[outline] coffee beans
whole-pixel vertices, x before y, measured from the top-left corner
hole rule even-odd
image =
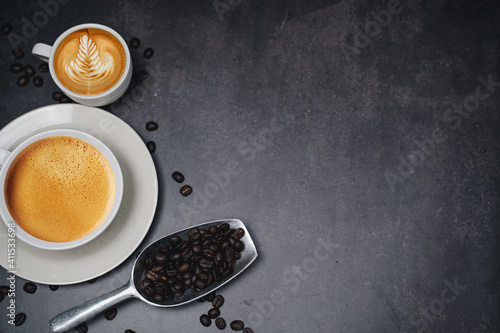
[[[23,289],[26,292],[30,294],[34,294],[36,292],[37,288],[37,287],[34,283],[28,282],[24,284]]]
[[[4,35],[8,35],[12,30],[12,25],[10,23],[6,23],[2,25],[1,32]]]
[[[33,66],[31,65],[28,65],[24,66],[24,71],[26,75],[30,76],[34,76],[35,74],[35,70]]]
[[[172,178],[177,182],[180,183],[184,182],[185,178],[183,174],[177,171],[176,171],[172,174]]]
[[[124,331],[126,332],[124,333],[136,333],[136,332],[130,329],[128,329]]]
[[[191,186],[187,185],[183,185],[185,186],[181,187],[180,192],[182,196],[187,196],[191,194],[192,193],[192,189]]]
[[[151,121],[147,123],[146,124],[146,129],[149,131],[156,131],[158,128],[158,124],[155,122]]]
[[[146,70],[142,70],[138,72],[137,72],[136,76],[136,80],[139,82],[141,82],[147,79],[149,75],[149,74]]]
[[[24,52],[19,48],[15,48],[14,50],[13,48],[13,53],[14,57],[18,59],[22,59],[24,56]]]
[[[23,71],[24,67],[22,64],[18,63],[15,63],[10,66],[10,71],[13,73],[21,73],[19,72]]]
[[[14,319],[14,324],[15,326],[19,326],[23,325],[26,319],[26,314],[21,312],[21,313],[16,314],[16,315]]]
[[[38,68],[41,73],[44,73],[49,71],[49,67],[47,63],[43,63],[39,65],[39,68]]]
[[[253,330],[251,328],[247,327],[243,329],[243,333],[253,333]]]
[[[145,49],[145,50],[143,54],[144,58],[148,59],[152,58],[154,54],[154,50],[152,48],[149,48]]]
[[[77,332],[80,333],[87,333],[88,331],[88,327],[86,323],[85,322],[80,324],[76,327]]]
[[[23,87],[27,85],[29,82],[29,77],[25,75],[22,76],[18,78],[20,79],[17,80],[17,84],[19,87]]]
[[[230,228],[223,223],[220,227],[214,225],[208,228],[197,228],[189,230],[187,239],[177,236],[170,237],[158,250],[145,260],[145,276],[140,282],[143,292],[149,300],[160,303],[164,300],[182,296],[188,289],[192,289],[196,292],[200,292],[207,288],[215,281],[219,281],[233,273],[236,262],[236,257],[226,258],[218,244],[222,244],[235,230]],[[214,319],[220,315],[220,308],[225,301],[222,296],[211,293],[205,299],[211,300],[214,308],[209,311],[208,317]],[[214,261],[216,252],[223,256],[223,260]],[[227,248],[235,251],[231,245]]]
[[[43,82],[44,82],[42,77],[38,76],[35,76],[33,79],[33,83],[35,87],[39,87],[43,86]]]
[[[244,321],[239,320],[235,320],[230,323],[231,330],[239,331],[243,330],[244,326],[245,326],[243,322]]]
[[[223,296],[219,295],[217,295],[212,302],[213,307],[216,308],[220,308],[224,304],[224,300]]]
[[[153,141],[148,141],[146,145],[150,153],[153,154],[156,150],[156,143]]]
[[[60,98],[59,102],[62,103],[72,103],[72,100],[68,97],[65,95],[64,95]]]
[[[217,308],[213,308],[208,311],[208,316],[213,319],[218,318],[220,314],[220,310]]]
[[[219,330],[222,330],[226,328],[226,321],[222,318],[217,318],[215,322],[216,326]]]
[[[136,49],[139,48],[140,44],[140,40],[139,39],[134,37],[135,38],[132,38],[130,42],[130,46],[132,49]]]
[[[107,310],[104,315],[105,319],[109,320],[113,320],[116,316],[117,312],[117,309],[114,307]]]
[[[3,286],[0,286],[0,293],[5,294],[3,295],[7,295],[8,294],[10,289],[9,286],[5,285],[1,285]]]
[[[49,289],[53,291],[55,291],[59,289],[59,286],[57,285],[49,285]]]
[[[210,326],[212,322],[209,316],[205,314],[203,314],[202,316],[201,314],[200,320],[201,324],[206,327],[209,327]]]

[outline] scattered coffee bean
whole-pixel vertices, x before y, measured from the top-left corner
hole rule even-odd
[[[184,182],[185,178],[183,174],[177,171],[176,171],[172,174],[172,178],[177,182],[180,183]]]
[[[35,74],[35,70],[33,66],[31,65],[28,65],[24,66],[24,71],[26,75],[30,76],[34,76]]]
[[[57,91],[52,94],[52,98],[57,101],[60,101],[61,99],[64,95],[62,92]]]
[[[72,100],[68,97],[65,95],[63,95],[59,100],[60,103],[72,103]]]
[[[80,333],[87,333],[88,331],[88,327],[86,323],[86,322],[79,324],[76,328],[77,332]]]
[[[134,38],[131,39],[130,43],[130,47],[133,49],[137,49],[140,45],[140,41],[139,39],[134,37]]]
[[[254,333],[252,329],[248,327],[247,327],[243,329],[243,333]]]
[[[141,82],[147,79],[149,75],[147,71],[146,70],[142,70],[140,71],[136,74],[136,78],[138,82]]]
[[[22,59],[24,57],[24,53],[21,49],[17,48],[16,47],[13,51],[13,55],[18,59]]]
[[[2,25],[1,32],[4,35],[8,35],[12,30],[12,25],[10,23],[6,23]]]
[[[244,229],[239,228],[235,230],[233,234],[234,239],[238,240],[242,238],[243,237],[245,233]]]
[[[219,317],[220,313],[221,313],[219,309],[217,308],[213,308],[208,311],[208,316],[213,319],[215,319],[215,318]]]
[[[210,302],[214,302],[212,301],[214,300],[216,296],[216,292],[214,291],[210,293],[206,296],[206,301]]]
[[[49,71],[49,67],[47,63],[42,63],[38,66],[40,67],[38,68],[41,73],[44,73]]]
[[[114,307],[107,310],[104,315],[105,319],[109,320],[109,321],[114,319],[116,316],[117,312],[117,308],[115,307]]]
[[[128,329],[124,331],[126,332],[124,333],[136,333],[136,332],[130,329]]]
[[[57,285],[49,285],[50,290],[55,291],[59,289],[59,286]]]
[[[3,286],[0,286],[0,293],[5,294],[3,295],[7,295],[8,294],[10,289],[9,286],[5,285],[1,285]]]
[[[235,331],[241,331],[244,327],[245,326],[243,322],[244,321],[239,320],[235,320],[230,323],[230,325],[231,329]]]
[[[145,49],[145,50],[143,54],[144,58],[148,59],[152,58],[154,54],[154,50],[152,48],[149,48]]]
[[[224,303],[224,299],[222,295],[217,295],[212,302],[212,304],[214,308],[221,308]]]
[[[37,286],[33,283],[32,282],[28,282],[24,284],[23,290],[28,293],[30,294],[34,294],[36,291],[37,290]]]
[[[216,326],[219,330],[222,330],[226,328],[226,321],[222,318],[217,318],[215,322]]]
[[[208,327],[210,326],[212,322],[208,315],[204,314],[200,317],[200,321],[203,326]]]
[[[26,314],[21,312],[21,313],[16,314],[15,318],[14,319],[14,325],[17,326],[22,326],[26,319]]]
[[[191,186],[187,185],[183,185],[185,186],[181,187],[180,192],[182,196],[187,196],[191,194],[192,193],[192,189]]]
[[[153,154],[155,152],[156,148],[156,143],[154,141],[150,141],[146,143],[147,147],[151,154]]]
[[[152,121],[151,121],[146,124],[146,129],[149,131],[154,131],[158,129],[158,124],[156,122]]]
[[[29,82],[29,77],[25,75],[22,76],[18,78],[20,79],[17,80],[17,84],[19,87],[23,87],[27,85]]]
[[[43,82],[44,82],[42,77],[40,76],[35,76],[33,79],[33,83],[35,87],[41,87],[43,86]]]
[[[24,68],[25,67],[21,64],[19,63],[15,63],[10,66],[10,71],[13,73],[17,73],[21,72]]]

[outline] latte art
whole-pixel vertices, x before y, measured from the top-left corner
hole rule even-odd
[[[67,36],[59,46],[56,52],[54,60],[54,68],[57,76],[63,85],[73,92],[84,95],[93,95],[102,93],[112,88],[120,79],[124,72],[126,64],[126,58],[124,48],[118,39],[111,34],[103,30],[90,28],[76,31]]]

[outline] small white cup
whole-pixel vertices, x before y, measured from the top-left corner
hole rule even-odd
[[[129,86],[132,76],[132,63],[129,49],[123,38],[114,30],[101,24],[88,23],[75,26],[67,30],[58,37],[52,46],[42,43],[35,44],[32,50],[32,54],[44,61],[48,62],[51,76],[54,81],[64,94],[73,100],[83,105],[90,106],[101,106],[109,104],[120,98],[125,92]],[[60,43],[70,34],[74,32],[86,28],[95,28],[107,31],[116,37],[121,43],[125,51],[126,57],[126,65],[124,73],[118,83],[108,90],[100,94],[92,95],[84,95],[75,93],[64,86],[57,77],[55,72],[53,63],[55,53]]]
[[[11,152],[0,147],[0,215],[8,228],[15,224],[15,236],[21,240],[33,246],[48,250],[65,250],[77,247],[87,243],[99,236],[111,224],[119,209],[122,200],[124,187],[123,175],[119,164],[116,158],[109,148],[96,138],[84,132],[70,129],[56,129],[37,134],[29,138],[23,142]],[[11,164],[17,155],[25,148],[29,145],[41,139],[54,136],[67,136],[83,140],[91,144],[102,153],[110,165],[114,175],[116,187],[115,194],[115,199],[111,211],[103,223],[98,228],[88,235],[82,238],[73,241],[65,242],[50,242],[35,237],[29,234],[16,224],[9,211],[6,204],[5,192],[5,182],[7,173]]]

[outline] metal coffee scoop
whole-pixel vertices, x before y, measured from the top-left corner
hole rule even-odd
[[[152,243],[142,251],[135,261],[129,282],[125,285],[117,289],[64,312],[56,316],[49,321],[52,332],[64,332],[94,317],[109,308],[115,305],[131,298],[137,298],[151,305],[161,307],[172,307],[187,304],[200,298],[219,288],[230,281],[242,272],[256,259],[258,255],[257,251],[248,231],[242,221],[235,219],[213,221],[187,228],[160,238]],[[214,280],[209,286],[202,291],[198,293],[191,289],[187,289],[181,297],[170,298],[158,303],[149,300],[144,292],[141,282],[146,274],[145,263],[147,258],[159,251],[160,246],[164,246],[168,243],[168,239],[174,236],[178,236],[185,240],[189,239],[188,232],[195,228],[207,228],[212,225],[219,226],[224,223],[229,224],[231,228],[236,229],[240,228],[244,230],[245,234],[240,240],[244,243],[245,247],[236,263],[233,274],[223,279],[219,282]]]

